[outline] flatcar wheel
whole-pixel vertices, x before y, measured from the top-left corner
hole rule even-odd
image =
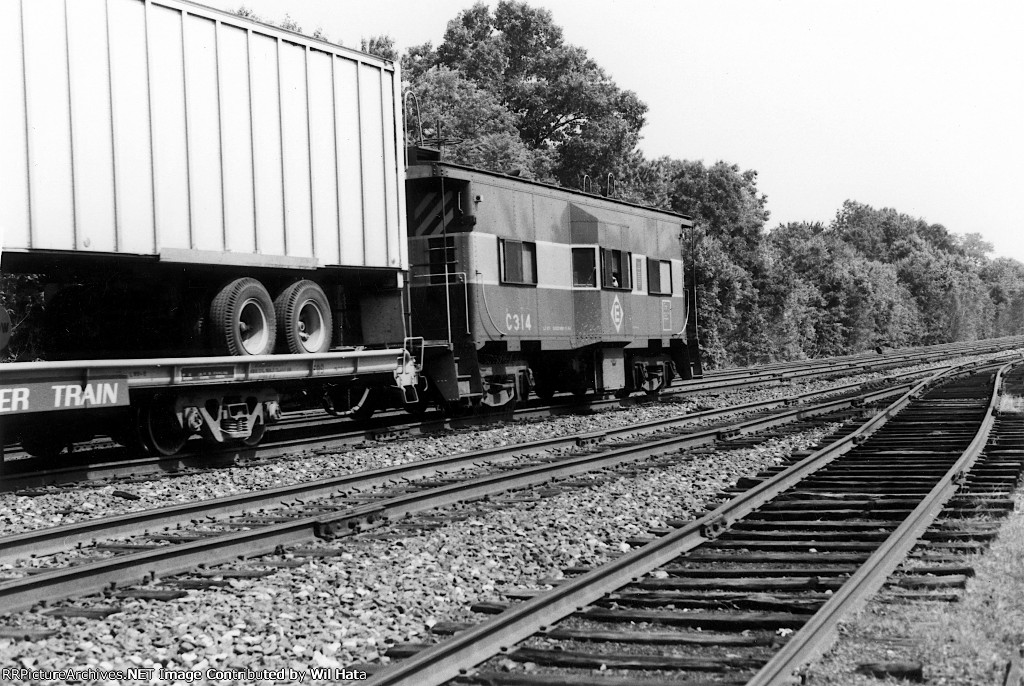
[[[373,389],[368,387],[362,392],[361,396],[357,395],[352,396],[357,398],[356,403],[353,405],[349,416],[356,420],[366,420],[370,418],[377,408],[377,403]]]
[[[226,285],[213,299],[210,311],[213,337],[217,347],[230,355],[260,355],[273,353],[276,334],[276,322],[273,303],[265,287],[257,280],[250,278],[240,278]]]
[[[340,417],[347,417],[358,420],[364,420],[369,418],[377,408],[378,402],[377,396],[372,387],[359,385],[330,387],[326,389],[323,398],[323,408],[330,414]]]
[[[545,402],[550,401],[553,397],[555,393],[554,387],[544,384],[537,383],[533,390],[539,399]]]
[[[165,398],[157,398],[142,407],[139,413],[139,431],[143,444],[152,455],[168,457],[179,453],[190,437],[192,432],[182,426],[177,417],[173,401]]]
[[[328,351],[331,345],[333,320],[327,296],[319,285],[309,280],[301,280],[287,287],[275,300],[274,305],[277,315],[277,331],[289,353],[298,354],[314,354]]]
[[[266,432],[266,424],[261,418],[257,418],[253,426],[250,436],[239,441],[241,445],[250,448],[256,447],[262,440]]]
[[[36,433],[28,435],[22,437],[21,444],[23,450],[30,455],[40,458],[54,458],[61,454],[66,448],[70,454],[73,445],[56,433],[49,432],[47,433]]]
[[[421,376],[419,384],[417,386],[417,401],[414,403],[406,403],[403,409],[409,414],[415,416],[421,416],[426,413],[432,403],[433,391],[426,376]]]

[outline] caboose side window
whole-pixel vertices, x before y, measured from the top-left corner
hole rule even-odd
[[[624,251],[609,249],[602,249],[602,281],[604,288],[629,290],[631,286],[630,273],[630,254]]]
[[[666,260],[657,260],[648,258],[648,293],[653,294],[664,295],[672,293],[671,262]]]
[[[572,263],[573,287],[597,287],[596,258],[596,248],[587,247],[585,248],[572,248]]]
[[[532,242],[523,242],[503,239],[499,241],[500,259],[502,267],[502,281],[507,283],[528,284],[537,284],[536,255],[536,244]]]

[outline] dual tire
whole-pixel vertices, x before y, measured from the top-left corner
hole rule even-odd
[[[231,281],[218,292],[211,303],[210,317],[213,340],[217,350],[232,356],[271,355],[280,340],[282,350],[295,354],[313,354],[330,350],[333,327],[332,315],[327,297],[322,288],[312,281],[302,280],[289,285],[273,300],[261,282],[248,276]]]

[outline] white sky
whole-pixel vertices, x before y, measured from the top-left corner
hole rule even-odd
[[[529,0],[532,5],[548,8],[569,42],[585,48],[622,88],[633,90],[650,107],[641,147],[650,158],[663,155],[712,163],[723,160],[757,172],[771,212],[769,227],[788,221],[830,221],[845,199],[897,210],[944,226],[955,233],[979,232],[995,246],[995,255],[1024,259],[1024,3],[1017,0],[956,1],[944,0],[700,0]],[[247,0],[243,3],[268,20],[280,21],[287,12],[309,34],[319,25],[333,39],[358,49],[360,38],[385,33],[394,37],[400,50],[428,41],[440,44],[447,22],[474,0]],[[204,4],[234,11],[243,0],[204,0]]]

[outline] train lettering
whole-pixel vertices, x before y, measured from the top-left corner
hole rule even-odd
[[[9,415],[33,412],[42,412],[67,409],[123,406],[129,404],[127,381],[121,377],[96,380],[85,384],[75,383],[62,384],[50,382],[28,383],[18,386],[0,388],[0,415]]]
[[[67,385],[52,385],[54,392],[54,407],[79,407],[87,405],[116,405],[118,394],[118,383],[98,383],[96,384],[87,384],[83,387],[75,384]]]
[[[8,412],[12,413],[17,412],[23,412],[29,409],[29,388],[6,388],[0,390],[0,413]]]
[[[506,329],[509,331],[518,331],[523,330],[527,331],[532,330],[532,323],[530,313],[520,314],[507,313],[505,319]]]

